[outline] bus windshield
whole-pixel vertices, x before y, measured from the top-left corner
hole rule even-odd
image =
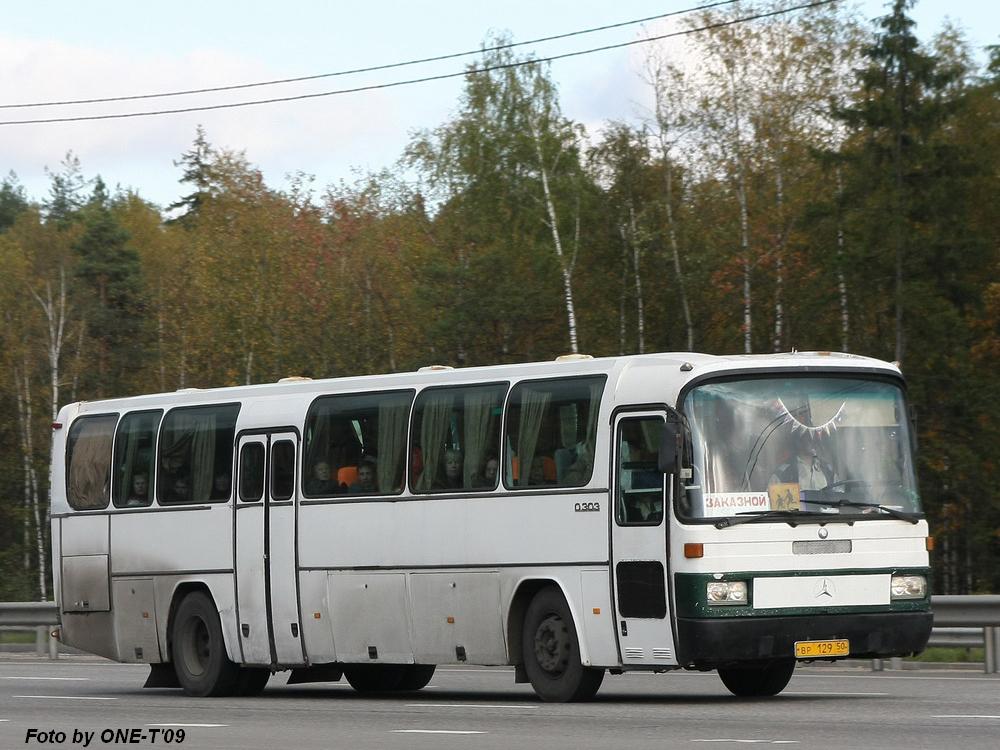
[[[684,410],[690,423],[692,471],[678,504],[678,514],[687,519],[715,519],[756,514],[787,518],[789,513],[847,514],[860,519],[921,513],[914,468],[911,433],[902,389],[891,382],[844,377],[811,377],[789,376],[713,382],[696,387],[685,397]]]

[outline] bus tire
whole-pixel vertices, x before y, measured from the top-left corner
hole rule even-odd
[[[234,691],[234,695],[250,697],[258,695],[263,691],[267,684],[271,675],[271,671],[267,668],[247,667],[241,667]]]
[[[524,667],[533,689],[542,700],[556,702],[588,700],[596,694],[604,677],[604,670],[584,666],[581,661],[578,637],[569,608],[561,592],[555,586],[548,586],[536,592],[525,613],[522,637],[522,658]]]
[[[354,664],[344,666],[344,675],[351,686],[359,693],[383,693],[398,690],[404,675],[404,666],[389,664]]]
[[[199,697],[230,695],[235,688],[241,669],[228,658],[219,617],[212,599],[201,590],[187,594],[178,607],[172,627],[172,658],[179,683],[186,694]]]
[[[415,691],[420,690],[429,684],[435,672],[436,666],[432,665],[413,664],[404,666],[402,677],[396,689],[400,691]]]
[[[777,695],[786,687],[793,673],[796,663],[794,659],[783,659],[745,666],[723,667],[718,668],[719,675],[726,688],[734,695],[740,697],[765,697]]]

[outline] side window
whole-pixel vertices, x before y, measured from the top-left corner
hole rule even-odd
[[[153,483],[155,472],[155,449],[157,432],[163,412],[157,411],[129,413],[124,416],[119,424],[115,440],[114,459],[114,506],[119,507],[144,507],[152,504],[153,496]]]
[[[245,502],[256,502],[262,500],[264,489],[264,477],[265,449],[263,443],[246,443],[241,449],[239,464],[239,495],[241,500]]]
[[[479,386],[448,387],[424,389],[416,399],[411,440],[411,488],[413,492],[492,490],[497,487],[499,460],[500,429],[503,401],[508,389],[507,383]]]
[[[270,466],[271,478],[271,497],[277,501],[284,501],[290,499],[294,494],[295,446],[290,440],[283,440],[273,444],[271,450],[271,462]]]
[[[118,414],[79,418],[73,422],[68,435],[66,453],[66,494],[70,506],[78,511],[107,508],[110,498],[111,463],[113,437]]]
[[[233,444],[239,404],[230,405],[181,408],[170,411],[164,419],[158,453],[158,471],[156,487],[157,500],[162,504],[198,503],[227,501],[231,497]]]
[[[504,440],[504,467],[505,485],[510,488],[578,487],[586,484],[591,480],[601,397],[606,377],[600,376],[541,381],[525,381],[514,386],[509,399]]]
[[[303,490],[306,497],[323,497],[341,493],[376,494],[400,494],[404,483],[407,427],[414,391],[353,394],[320,397],[313,402],[307,414],[303,454]]]
[[[616,506],[616,520],[621,525],[658,525],[663,519],[664,475],[658,471],[658,445],[664,422],[662,417],[648,416],[620,420],[618,432],[617,468],[618,484],[618,500]]]

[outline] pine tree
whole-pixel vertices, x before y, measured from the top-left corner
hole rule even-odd
[[[86,184],[83,177],[79,158],[70,150],[61,163],[61,170],[57,172],[46,171],[51,181],[49,197],[43,204],[47,220],[62,230],[66,229],[75,221],[83,203],[82,194]]]
[[[0,185],[0,232],[11,226],[19,214],[28,208],[28,202],[23,188],[19,183],[16,175],[11,171]]]
[[[82,211],[84,230],[73,247],[78,259],[76,268],[78,304],[86,318],[92,353],[96,366],[92,369],[90,386],[99,397],[126,394],[130,367],[141,358],[143,343],[141,339],[143,306],[140,295],[140,271],[138,254],[127,245],[128,235],[118,224],[111,213],[109,197],[103,181],[98,177],[91,197]]]
[[[168,207],[168,211],[181,211],[173,218],[169,219],[168,223],[188,224],[198,216],[211,190],[214,179],[212,164],[216,154],[208,141],[203,127],[199,125],[196,130],[196,136],[190,149],[182,154],[181,158],[173,163],[175,167],[184,167],[180,182],[191,185],[194,190]]]

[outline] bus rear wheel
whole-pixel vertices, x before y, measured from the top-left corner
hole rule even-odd
[[[787,686],[795,667],[795,660],[785,659],[744,666],[728,667],[719,667],[718,673],[725,686],[734,695],[740,697],[765,697],[777,695]]]
[[[178,681],[186,694],[199,697],[230,695],[236,687],[241,669],[228,659],[218,613],[211,598],[205,592],[197,591],[186,595],[178,607],[171,630],[172,658]]]
[[[405,669],[404,665],[384,664],[355,664],[344,666],[344,675],[351,686],[359,693],[378,693],[391,692],[399,689],[405,674]]]
[[[434,674],[436,666],[432,665],[413,664],[404,666],[402,677],[396,689],[400,691],[415,691],[420,690],[428,685]]]
[[[603,680],[604,670],[584,666],[581,661],[578,637],[569,608],[561,592],[553,586],[547,586],[536,593],[526,610],[522,634],[522,658],[525,670],[535,692],[543,701],[564,702],[586,700],[594,697]]]

